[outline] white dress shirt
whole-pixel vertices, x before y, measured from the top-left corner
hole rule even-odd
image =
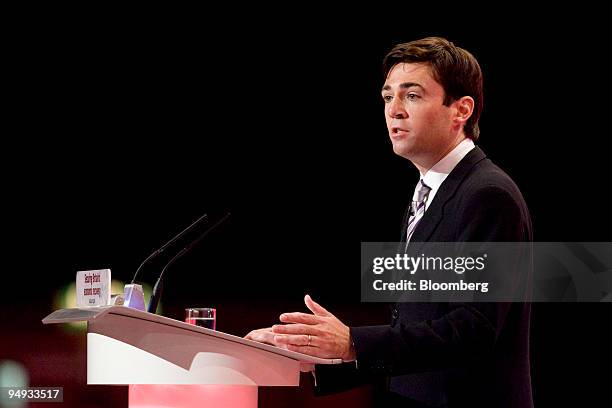
[[[425,203],[425,211],[427,211],[429,205],[433,200],[440,187],[446,178],[456,166],[475,146],[475,145],[472,139],[466,138],[461,142],[450,152],[424,174],[421,174],[421,178],[426,185],[431,188]],[[416,200],[417,194],[418,182],[413,195],[413,200]]]

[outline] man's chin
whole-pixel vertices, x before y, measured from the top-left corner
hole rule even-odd
[[[414,155],[414,147],[408,145],[404,142],[393,142],[393,150],[395,154],[406,159],[410,160],[410,157]]]

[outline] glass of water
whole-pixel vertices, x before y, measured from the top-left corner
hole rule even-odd
[[[186,308],[185,311],[185,322],[210,329],[216,330],[216,308]]]

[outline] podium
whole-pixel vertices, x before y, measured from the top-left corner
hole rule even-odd
[[[52,324],[87,321],[87,384],[129,385],[129,408],[243,407],[257,407],[257,386],[299,386],[300,372],[310,370],[314,364],[340,364],[341,359],[325,359],[314,357],[245,339],[236,336],[123,306],[107,306],[103,307],[64,309],[55,311],[43,319],[43,324]]]

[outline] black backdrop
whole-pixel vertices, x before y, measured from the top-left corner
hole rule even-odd
[[[402,210],[417,180],[416,170],[407,162],[394,156],[387,138],[380,95],[382,57],[393,44],[429,35],[443,35],[477,56],[485,74],[485,99],[480,147],[515,179],[531,208],[537,241],[609,241],[608,188],[609,85],[603,56],[606,40],[597,33],[575,33],[561,27],[537,30],[409,28],[383,31],[339,24],[325,29],[314,22],[304,25],[281,21],[270,33],[237,24],[221,30],[201,28],[207,24],[167,24],[157,21],[141,25],[98,23],[92,27],[86,19],[69,26],[61,24],[37,30],[29,25],[15,30],[10,38],[10,94],[7,110],[10,123],[4,142],[4,230],[9,242],[3,278],[3,325],[10,330],[15,315],[28,308],[47,313],[54,290],[74,279],[76,270],[111,267],[114,277],[127,281],[145,256],[205,211],[215,218],[230,210],[233,218],[169,271],[163,301],[167,308],[238,302],[256,312],[259,305],[297,306],[306,292],[328,305],[360,310],[357,264],[359,241],[398,240]],[[609,364],[609,307],[604,304],[581,305],[535,304],[532,341],[534,391],[538,404],[603,399],[603,382],[594,370]],[[152,284],[162,263],[153,263],[140,278]],[[246,320],[242,334],[260,323]]]

